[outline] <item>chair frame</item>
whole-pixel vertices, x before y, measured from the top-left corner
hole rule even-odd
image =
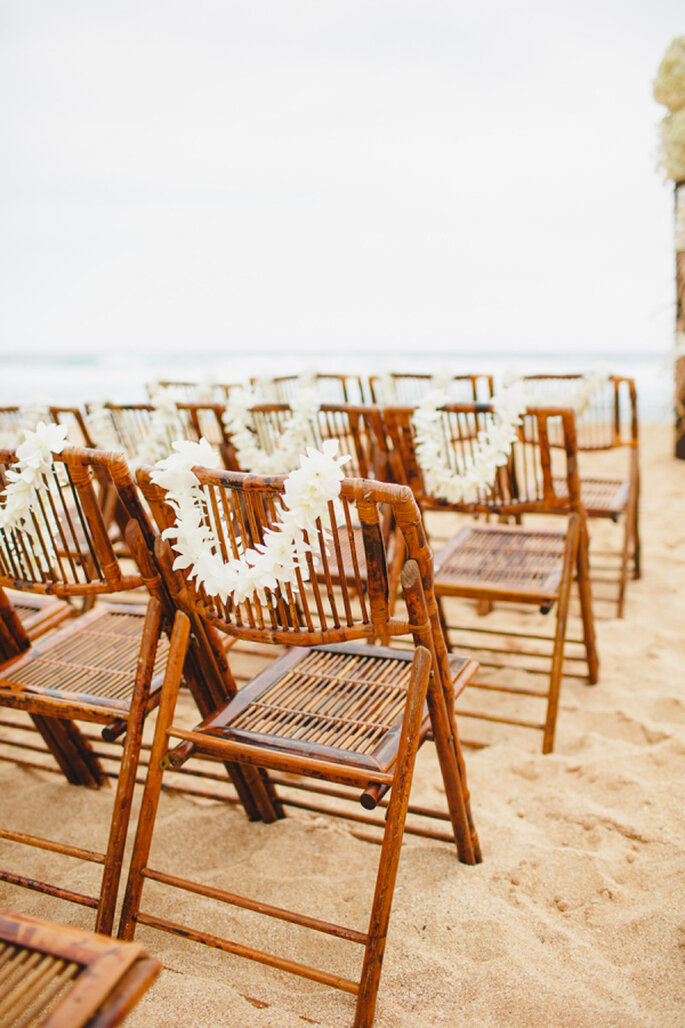
[[[639,517],[640,480],[639,457],[639,434],[636,385],[634,379],[623,376],[611,375],[605,396],[591,403],[587,411],[576,419],[578,452],[590,453],[618,449],[628,449],[627,479],[618,480],[597,476],[580,474],[581,496],[584,483],[613,484],[621,490],[622,496],[618,505],[607,507],[589,501],[584,505],[588,519],[610,519],[616,522],[622,517],[624,522],[623,535],[619,553],[617,617],[624,615],[626,589],[632,566],[632,579],[641,578],[641,549]],[[549,374],[526,374],[524,381],[571,383],[582,378],[580,374]],[[554,403],[554,395],[549,398]]]
[[[481,858],[470,814],[464,767],[454,721],[453,681],[432,590],[432,568],[418,508],[408,487],[347,478],[341,486],[341,502],[357,509],[362,525],[367,574],[357,579],[358,596],[365,595],[365,610],[353,616],[343,582],[337,602],[346,615],[334,616],[335,601],[322,613],[326,592],[319,589],[316,575],[310,576],[308,601],[300,589],[301,607],[293,606],[289,588],[275,592],[270,617],[255,596],[241,613],[209,597],[177,572],[172,572],[168,544],[157,543],[158,562],[177,599],[178,611],[119,930],[121,938],[132,938],[137,924],[144,924],[262,962],[357,995],[355,1028],[372,1025],[396,871],[416,751],[432,725],[459,859],[472,864]],[[173,876],[148,865],[154,822],[164,769],[181,765],[192,756],[234,761],[275,771],[300,774],[358,789],[371,808],[391,789],[369,931],[361,932]],[[249,732],[244,740],[222,732],[219,727],[243,708],[255,689],[260,695],[281,668],[273,665],[192,732],[174,726],[173,719],[181,667],[189,635],[201,625],[212,652],[220,658],[223,651],[216,632],[291,647],[277,665],[298,668],[299,654],[339,652],[341,642],[346,656],[385,659],[387,654],[410,660],[408,651],[380,649],[367,644],[380,637],[411,634],[415,649],[401,728],[393,728],[387,743],[381,743],[377,759],[355,757],[353,749],[342,759],[337,751],[307,739],[268,737],[267,746]],[[141,910],[142,889],[148,879],[268,915],[364,945],[364,961],[359,982],[251,948]],[[228,521],[234,516],[216,495],[226,491],[236,496],[234,510],[254,534],[256,512],[261,509],[268,525],[274,513],[268,506],[282,489],[284,479],[195,468],[194,472],[205,488],[209,504],[219,502]],[[408,615],[404,620],[389,615],[388,581],[378,504],[391,504],[409,554],[400,578]],[[161,489],[152,484],[147,468],[138,473],[139,484],[161,530],[170,526],[174,517]],[[460,690],[475,670],[474,663],[462,660],[456,687]],[[333,584],[329,577],[326,590],[330,598]]]
[[[489,400],[494,394],[494,379],[491,374],[480,373],[478,374],[458,374],[451,377],[453,383],[465,386],[467,393],[471,392],[464,402],[480,402]],[[416,387],[411,390],[415,395],[408,399],[400,398],[400,403],[418,402],[428,391],[435,376],[428,372],[391,372],[389,377],[399,386],[412,384]],[[381,375],[370,375],[368,379],[370,399],[372,403],[383,405],[383,398],[378,394],[377,385]]]
[[[481,489],[474,502],[450,503],[432,496],[425,486],[415,451],[411,407],[384,408],[384,416],[394,447],[401,456],[404,473],[422,511],[448,511],[479,516],[496,516],[501,523],[512,519],[519,523],[524,514],[563,515],[567,520],[559,586],[547,582],[537,589],[520,589],[492,584],[468,584],[449,581],[439,568],[469,529],[463,529],[436,556],[435,591],[446,639],[452,637],[442,604],[443,597],[454,596],[476,599],[482,605],[479,612],[487,614],[494,602],[509,601],[538,605],[545,614],[556,601],[557,612],[547,692],[473,680],[472,688],[518,693],[546,699],[546,711],[543,723],[482,713],[460,707],[460,716],[513,724],[542,731],[542,752],[547,753],[553,750],[564,657],[570,590],[575,571],[580,601],[585,657],[589,684],[597,683],[599,667],[593,618],[586,520],[580,497],[573,411],[561,408],[528,408],[508,465],[500,470],[492,489]],[[491,404],[449,404],[442,408],[445,419],[445,438],[450,439],[455,454],[470,455],[472,438],[494,412]],[[560,426],[565,456],[565,490],[561,494],[555,486],[549,440]],[[479,533],[499,533],[501,538],[523,532],[523,528],[486,525],[478,526]],[[459,640],[458,649],[488,650]],[[521,633],[492,629],[501,636],[525,636]],[[520,447],[518,468],[513,454]],[[489,628],[481,628],[478,633],[489,633]]]

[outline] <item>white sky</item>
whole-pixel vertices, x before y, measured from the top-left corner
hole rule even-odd
[[[0,0],[0,347],[3,352],[155,349],[239,351],[280,346],[345,355],[346,350],[438,350],[475,354],[481,351],[562,350],[667,351],[673,332],[672,190],[656,170],[656,126],[664,111],[651,99],[651,82],[667,44],[685,31],[684,0],[535,0],[531,3],[343,0],[106,0]]]

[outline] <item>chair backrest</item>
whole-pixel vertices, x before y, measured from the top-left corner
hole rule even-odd
[[[386,434],[380,410],[377,406],[337,403],[321,405],[312,420],[305,443],[319,448],[326,439],[339,439],[341,452],[351,456],[346,468],[349,477],[372,478],[392,482],[393,476],[389,473]],[[258,404],[250,409],[254,432],[262,449],[270,456],[278,450],[280,440],[292,416],[291,408],[286,404]],[[250,470],[240,467],[239,454],[234,451],[236,462],[230,470]],[[283,474],[293,468],[281,468]]]
[[[88,429],[83,411],[78,406],[68,406],[50,405],[49,410],[51,418],[58,424],[66,425],[68,432],[68,440],[71,445],[87,448],[95,448],[94,441]]]
[[[357,374],[317,373],[314,377],[318,394],[322,403],[363,403],[365,399],[365,394],[362,376]],[[291,404],[297,395],[302,376],[292,374],[274,377],[268,381],[273,384],[275,394],[273,400],[278,403]],[[250,382],[253,386],[259,384],[259,379],[251,378]]]
[[[104,478],[124,501],[129,518],[132,503],[135,508],[133,516],[143,523],[146,519],[139,502],[135,498],[135,486],[123,455],[69,447],[53,457],[53,469],[42,476],[42,488],[33,491],[27,523],[22,527],[0,528],[0,586],[66,597],[118,592],[143,586],[145,579],[140,570],[129,571],[117,557],[108,533],[98,497]],[[6,490],[10,482],[7,473],[16,462],[14,451],[0,450],[0,508],[6,504]]]
[[[157,417],[157,409],[152,403],[138,403],[124,404],[106,403],[99,408],[99,416],[107,416],[108,420],[106,428],[107,434],[112,435],[118,449],[122,450],[133,463],[141,463],[153,436],[157,437],[154,446],[155,452],[146,455],[146,462],[157,460],[171,450],[173,442],[179,438],[197,440],[197,433],[191,411],[206,406],[211,412],[213,405],[200,405],[181,403],[173,405],[174,422],[170,423]],[[92,420],[93,404],[87,406],[90,434],[97,434]],[[105,444],[101,438],[95,438],[96,444],[103,449]]]
[[[637,398],[635,382],[632,378],[612,375],[591,395],[586,408],[576,416],[577,448],[582,451],[605,450],[625,446],[638,447],[638,429]],[[524,376],[524,381],[529,382],[537,395],[534,402],[560,406],[568,405],[566,398],[581,382],[584,376],[577,374],[536,374]],[[561,439],[553,439],[553,445],[562,445]]]
[[[425,397],[432,387],[434,377],[431,373],[393,372],[388,376],[391,381],[394,398],[389,399],[382,395],[382,383],[385,376],[375,375],[369,376],[369,389],[371,401],[376,404],[400,404],[414,407]],[[494,395],[494,385],[493,376],[489,374],[465,374],[453,376],[447,387],[450,400],[456,403],[465,403],[486,402]]]
[[[181,380],[157,380],[159,381],[146,383],[146,391],[151,400],[159,389],[170,390],[175,399],[181,402],[216,403],[221,404],[225,403],[232,388],[238,388],[238,384]]]
[[[405,539],[407,559],[416,560],[431,620],[440,638],[433,641],[442,658],[446,652],[440,632],[433,594],[432,563],[418,508],[409,487],[366,480],[344,479],[338,504],[329,503],[326,515],[317,522],[317,531],[303,534],[311,549],[306,558],[306,571],[298,570],[293,584],[275,584],[241,603],[211,595],[185,571],[183,589],[172,589],[191,614],[197,614],[223,632],[246,639],[294,646],[332,643],[407,634],[409,621],[390,615],[387,554],[382,529],[386,507],[392,508],[392,517]],[[194,468],[202,490],[202,524],[211,537],[211,550],[226,562],[264,544],[266,533],[274,530],[282,503],[285,476],[265,477],[240,473]],[[149,467],[138,471],[138,482],[161,531],[175,527],[177,514],[166,501],[166,492],[151,481]]]
[[[523,416],[507,462],[499,467],[492,487],[479,487],[474,495],[460,502],[449,502],[434,495],[427,486],[417,451],[412,407],[384,408],[384,418],[395,449],[400,457],[404,478],[422,508],[450,509],[471,513],[493,513],[511,516],[526,513],[564,513],[581,510],[574,415],[571,410],[559,408],[528,408]],[[494,421],[493,405],[489,404],[450,404],[441,408],[441,429],[446,463],[453,473],[462,474],[473,462],[479,432],[487,431]],[[551,436],[561,439],[561,448],[554,450],[550,441]]]

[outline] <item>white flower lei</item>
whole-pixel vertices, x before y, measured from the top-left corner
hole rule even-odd
[[[236,451],[240,467],[246,471],[262,474],[285,473],[296,468],[300,455],[311,444],[318,445],[320,441],[316,419],[319,408],[319,400],[315,389],[308,379],[301,379],[302,384],[291,405],[291,415],[280,436],[277,448],[270,452],[264,450],[254,429],[251,408],[261,402],[255,390],[245,388],[232,393],[223,420]]]
[[[185,429],[171,389],[160,388],[150,400],[153,407],[150,422],[149,431],[135,453],[127,455],[130,466],[134,470],[144,465],[154,463],[169,453],[171,445],[175,440],[185,438]],[[111,412],[102,402],[93,404],[86,420],[96,445],[102,449],[118,451],[122,450],[122,442],[115,428]]]
[[[203,438],[198,444],[186,441],[173,443],[174,453],[157,464],[151,476],[152,481],[166,491],[166,501],[174,510],[177,523],[163,532],[163,537],[173,539],[172,546],[177,554],[173,569],[190,569],[188,573],[209,596],[219,596],[224,602],[230,597],[236,606],[256,594],[265,603],[265,590],[287,585],[297,588],[298,572],[303,581],[308,579],[307,554],[313,550],[304,533],[317,533],[316,521],[325,514],[329,503],[338,499],[343,474],[341,467],[350,457],[337,457],[338,439],[325,441],[321,451],[308,447],[306,457],[300,457],[300,467],[286,477],[276,529],[265,531],[264,542],[225,563],[214,528],[206,522],[208,510],[202,488],[192,469],[197,466],[217,467],[220,459]]]
[[[0,530],[8,533],[15,529],[26,532],[33,540],[42,537],[43,545],[52,554],[50,540],[57,528],[56,520],[49,503],[40,504],[39,499],[41,493],[46,494],[50,492],[49,480],[46,475],[54,470],[53,453],[61,453],[67,443],[67,426],[39,421],[35,430],[26,432],[25,438],[16,451],[17,463],[7,471],[8,484],[4,493],[4,504],[0,509]],[[45,570],[42,553],[37,555],[30,549],[26,552]],[[17,548],[8,538],[5,544],[12,550]]]
[[[524,392],[520,384],[515,383],[501,391],[493,400],[493,421],[487,428],[480,431],[475,442],[473,457],[467,456],[459,472],[455,472],[448,462],[445,454],[441,407],[450,402],[444,390],[434,389],[422,400],[412,415],[415,437],[416,456],[423,475],[426,490],[435,497],[450,503],[464,502],[475,497],[479,488],[489,488],[493,485],[498,467],[505,465],[509,457],[511,446],[518,436],[517,428],[526,407]]]

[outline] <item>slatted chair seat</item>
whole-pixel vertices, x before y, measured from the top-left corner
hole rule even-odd
[[[317,759],[386,771],[396,758],[411,672],[412,652],[353,643],[325,647],[300,648],[286,653],[239,691],[231,703],[203,723],[192,735],[199,753],[202,748],[202,736],[257,742],[280,750],[305,756],[315,747]],[[459,695],[475,671],[474,662],[451,654],[450,668],[455,695]],[[429,709],[425,706],[420,738],[425,739],[430,730]]]
[[[455,587],[464,595],[469,595],[469,589],[479,597],[485,592],[491,593],[494,600],[501,594],[505,599],[514,590],[533,601],[542,603],[552,601],[558,597],[566,549],[566,532],[539,532],[517,527],[474,526],[464,526],[435,556],[436,576],[436,589]]]
[[[580,494],[582,503],[587,515],[591,517],[607,517],[616,520],[626,512],[630,491],[630,483],[627,479],[599,478],[587,478],[583,477],[580,481]],[[565,480],[555,478],[554,483],[555,491],[560,495],[564,496],[568,494]]]
[[[103,604],[68,627],[35,645],[0,675],[0,697],[9,690],[8,702],[21,707],[21,693],[40,694],[94,705],[93,719],[103,720],[109,712],[113,718],[129,712],[134,685],[131,669],[136,663],[141,647],[145,613],[145,606]],[[168,654],[168,640],[162,636],[157,647],[153,673],[158,678],[151,686],[151,698],[157,693]],[[83,711],[83,719],[89,720],[88,712]]]
[[[112,1028],[119,1025],[158,975],[162,966],[159,960],[149,957],[140,944],[120,942],[81,930],[5,912],[0,914],[0,1024],[7,1028]]]
[[[10,593],[10,597],[15,611],[20,619],[29,639],[34,640],[52,629],[76,613],[74,607],[69,603],[48,596],[14,594]]]

